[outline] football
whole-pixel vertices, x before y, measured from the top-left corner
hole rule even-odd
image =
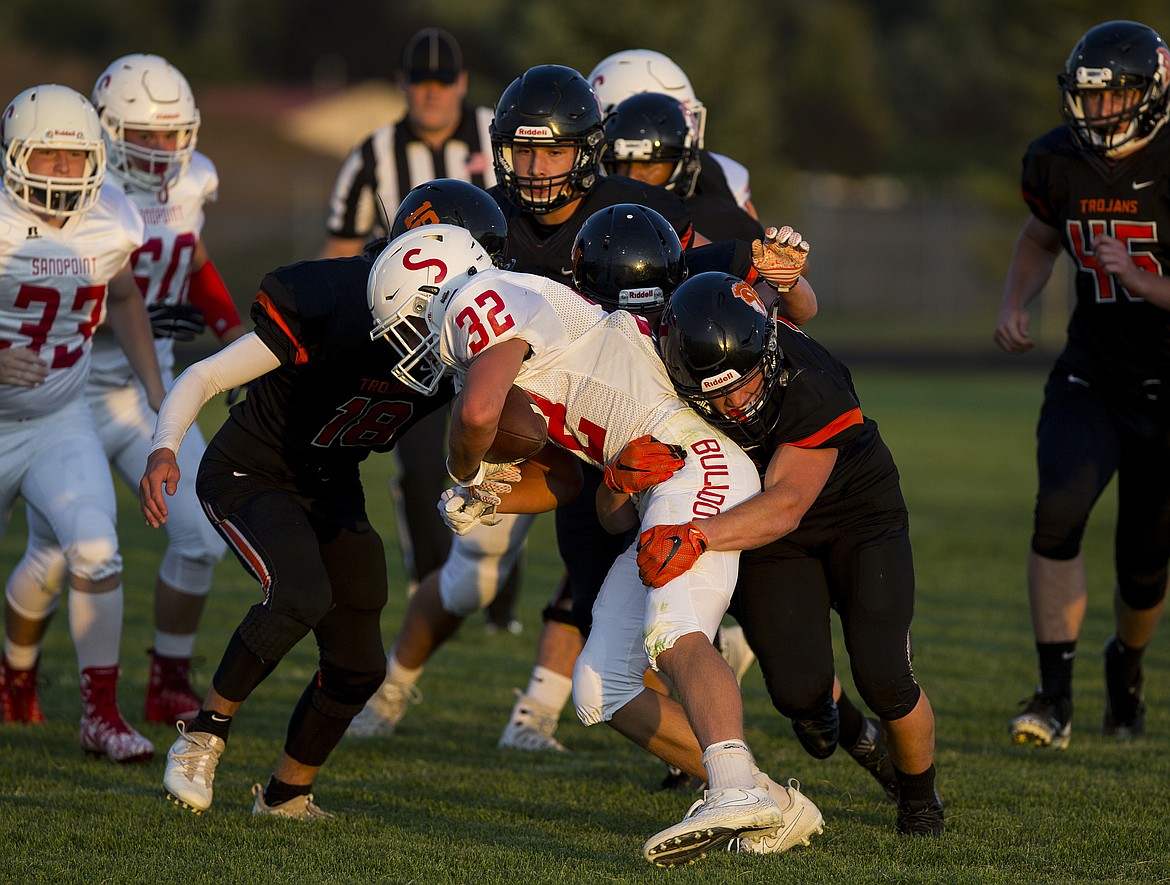
[[[483,460],[494,463],[505,463],[522,461],[534,455],[542,449],[547,441],[547,429],[545,420],[535,409],[535,405],[527,393],[514,385],[508,392],[500,417],[495,438]]]

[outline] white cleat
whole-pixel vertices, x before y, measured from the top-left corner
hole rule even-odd
[[[694,804],[682,821],[658,833],[645,843],[643,850],[644,857],[656,866],[669,867],[692,863],[702,858],[710,851],[746,834],[758,837],[773,835],[784,824],[780,809],[763,787],[748,790],[729,788],[716,791],[706,791],[704,799]]]
[[[187,732],[185,723],[179,722],[176,726],[180,736],[172,745],[169,751],[163,778],[164,791],[168,799],[177,805],[198,815],[209,808],[212,802],[215,770],[220,757],[225,747],[225,742],[217,736],[204,732]]]
[[[798,780],[790,779],[786,787],[782,787],[769,779],[768,793],[781,809],[782,822],[773,835],[744,835],[728,844],[729,850],[758,854],[783,852],[798,845],[808,846],[812,835],[822,834],[824,827],[823,816],[815,804],[800,792]]]
[[[408,686],[386,680],[381,685],[362,710],[351,722],[346,732],[348,736],[361,737],[391,735],[405,714],[407,705],[416,705],[422,702],[422,693],[415,685]]]
[[[269,816],[288,819],[307,821],[313,821],[331,819],[337,817],[334,813],[326,811],[318,806],[314,801],[312,793],[296,797],[274,806],[267,805],[264,798],[264,790],[261,784],[255,783],[251,789],[254,800],[252,811],[253,816]]]
[[[516,688],[517,699],[513,708],[510,720],[498,742],[498,748],[509,748],[532,751],[570,752],[554,736],[559,717],[556,711],[535,702]]]

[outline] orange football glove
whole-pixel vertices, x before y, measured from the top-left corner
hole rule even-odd
[[[685,464],[686,450],[679,445],[662,443],[648,434],[628,443],[619,455],[605,470],[604,479],[607,486],[614,491],[625,493],[640,492],[668,479]]]
[[[708,547],[708,540],[702,531],[692,522],[680,525],[658,525],[642,532],[639,538],[637,561],[642,582],[650,588],[657,589],[690,569],[698,558]]]

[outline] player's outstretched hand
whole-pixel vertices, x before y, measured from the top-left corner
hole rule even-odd
[[[11,347],[0,350],[0,384],[23,387],[36,387],[47,379],[48,367],[38,354],[29,348],[19,347]]]
[[[648,434],[629,442],[618,456],[605,468],[604,481],[609,488],[619,493],[636,493],[663,482],[672,476],[685,464],[686,450],[680,445],[663,443]]]
[[[780,291],[788,291],[797,281],[806,263],[810,247],[809,243],[803,239],[801,234],[786,225],[780,228],[770,227],[766,230],[763,239],[752,241],[752,262],[758,273]]]
[[[165,525],[168,511],[163,492],[170,496],[175,494],[180,478],[180,472],[174,452],[168,448],[159,448],[149,454],[146,469],[139,485],[139,500],[142,513],[148,526],[155,528]]]
[[[679,525],[657,525],[641,533],[638,543],[637,562],[642,583],[653,589],[659,588],[690,569],[698,558],[708,547],[708,540],[702,531],[692,522]]]

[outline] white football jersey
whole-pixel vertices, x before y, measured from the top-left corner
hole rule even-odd
[[[46,415],[55,411],[81,393],[89,373],[94,330],[104,320],[108,282],[143,242],[143,223],[140,214],[115,185],[105,183],[95,207],[71,218],[58,229],[8,198],[6,189],[0,199],[0,347],[26,347],[37,351],[50,369],[45,383],[32,388],[0,384],[0,420]]]
[[[107,181],[121,189],[141,212],[145,226],[145,242],[131,257],[132,272],[148,308],[158,304],[174,305],[186,302],[194,252],[205,222],[204,205],[217,199],[218,177],[213,163],[203,154],[195,152],[183,173],[164,190],[156,191],[139,186],[108,168]],[[91,381],[96,384],[122,387],[135,377],[122,349],[112,335],[101,335],[95,340]],[[157,338],[155,343],[160,369],[166,378],[174,365],[173,338]]]
[[[533,354],[524,363],[515,383],[533,397],[548,423],[549,439],[589,463],[602,466],[617,456],[629,441],[658,430],[675,415],[691,411],[676,395],[644,321],[622,310],[608,314],[566,286],[541,276],[489,269],[472,277],[454,297],[445,315],[440,346],[442,360],[455,368],[458,384],[472,362],[486,347],[517,337],[528,343]]]

